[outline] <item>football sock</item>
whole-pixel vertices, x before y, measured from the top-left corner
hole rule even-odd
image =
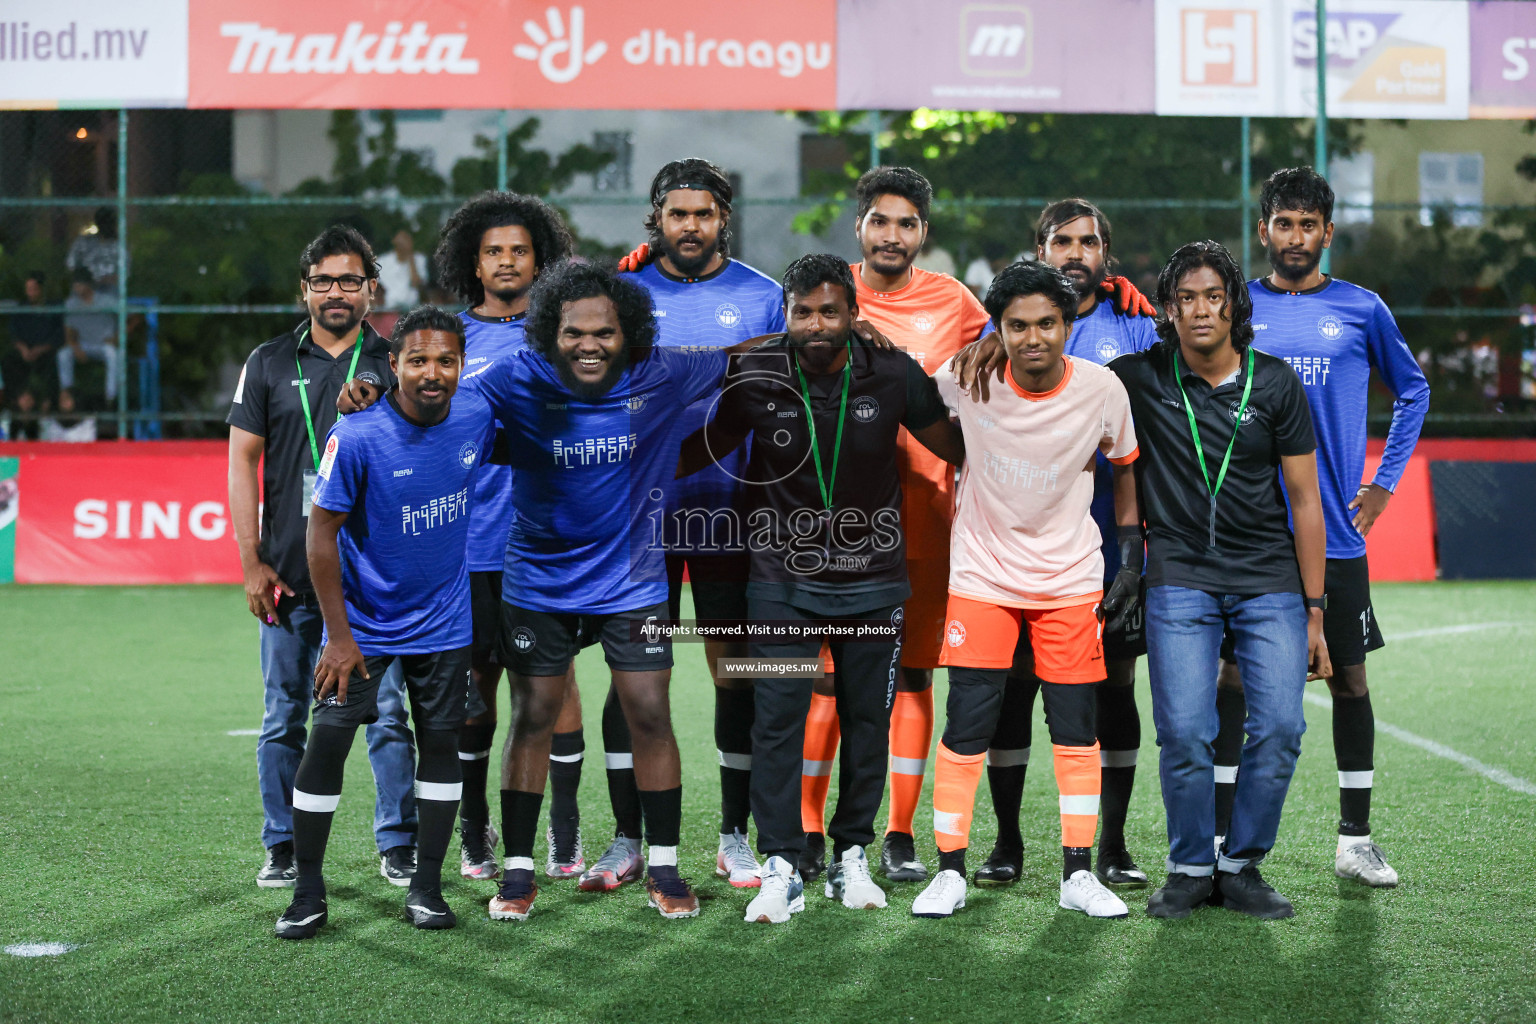
[[[345,763],[355,737],[356,727],[317,725],[312,728],[295,777],[293,796],[294,848],[298,890],[324,893],[322,874],[324,857],[335,811],[339,803]]]
[[[1072,747],[1053,744],[1053,762],[1058,786],[1063,847],[1084,848],[1092,848],[1097,827],[1101,779],[1100,750],[1096,741],[1091,747]]]
[[[1216,701],[1220,728],[1214,745],[1215,807],[1215,835],[1225,836],[1229,828],[1243,743],[1246,714],[1246,701],[1242,691],[1218,687]]]
[[[458,811],[462,787],[458,753],[459,739],[457,730],[421,729],[417,733],[418,757],[416,775],[416,794],[418,818],[417,865],[410,887],[418,891],[440,889],[442,866]]]
[[[1373,761],[1375,726],[1370,694],[1357,697],[1339,696],[1333,697],[1333,735],[1340,789],[1340,836],[1370,836],[1369,820],[1373,781]]]
[[[679,786],[668,790],[639,791],[639,800],[642,804],[647,848],[648,871],[654,878],[677,873],[677,849],[680,839],[682,790]]]
[[[813,693],[806,721],[802,773],[802,829],[808,833],[825,833],[825,809],[832,771],[840,738],[840,724],[834,695]]]
[[[957,754],[941,741],[938,748],[933,795],[933,816],[935,841],[940,852],[959,851],[962,856],[967,847],[973,814],[975,793],[984,768],[985,753]]]
[[[967,874],[966,863],[967,848],[963,847],[953,850],[941,851],[939,857],[939,871],[952,870],[958,873],[963,877]]]
[[[921,792],[927,757],[932,740],[934,721],[933,691],[931,687],[919,692],[897,692],[894,697],[889,734],[890,766],[890,807],[886,831],[912,834],[914,816]]]
[[[1069,879],[1077,870],[1091,870],[1091,847],[1081,847],[1063,846],[1063,881]]]
[[[584,757],[584,730],[578,729],[567,733],[555,733],[552,737],[549,770],[550,804],[550,827],[565,836],[573,833],[579,824],[579,811],[577,799]]]
[[[1139,713],[1136,705],[1134,687],[1100,682],[1096,688],[1097,707],[1096,722],[1100,747],[1102,799],[1099,845],[1101,849],[1123,850],[1125,846],[1124,829],[1134,782],[1141,735]]]
[[[458,754],[463,786],[460,807],[461,820],[481,824],[489,822],[489,811],[486,792],[489,766],[496,725],[494,720],[477,724],[462,726],[458,736]]]
[[[1040,682],[1031,676],[1009,675],[1006,680],[998,725],[987,753],[987,776],[997,822],[997,841],[1013,849],[1022,849],[1023,843],[1019,822],[1022,797],[1032,741],[1032,715]]]
[[[616,691],[611,687],[603,709],[602,724],[606,772],[610,800],[615,820],[615,834],[638,840],[641,835],[642,808],[633,768],[632,744],[626,720]]]
[[[525,859],[531,862],[543,797],[542,793],[502,789],[501,796],[502,832],[508,869],[524,867],[510,863],[513,859]]]
[[[752,756],[751,732],[755,715],[755,695],[752,689],[726,689],[716,686],[714,732],[719,764],[721,792],[721,834],[729,834],[736,830],[746,834],[748,826]]]

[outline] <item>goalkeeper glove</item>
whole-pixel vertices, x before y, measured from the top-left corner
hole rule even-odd
[[[1101,615],[1107,629],[1112,631],[1123,628],[1125,622],[1134,618],[1133,613],[1142,601],[1141,581],[1145,558],[1145,550],[1140,529],[1136,526],[1120,526],[1117,532],[1121,566],[1101,604]]]
[[[618,262],[616,270],[620,273],[630,273],[640,271],[652,261],[651,251],[648,243],[642,243]]]
[[[1100,293],[1104,297],[1113,299],[1116,312],[1122,315],[1156,317],[1156,309],[1126,276],[1111,276],[1105,278],[1100,287]]]

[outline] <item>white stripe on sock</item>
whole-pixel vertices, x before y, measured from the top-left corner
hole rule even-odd
[[[1098,815],[1100,798],[1097,794],[1091,795],[1068,795],[1064,794],[1059,796],[1059,806],[1061,814],[1076,815]]]
[[[1362,771],[1338,771],[1339,786],[1342,789],[1372,789],[1374,770],[1366,770]]]
[[[447,783],[431,782],[418,779],[416,783],[416,795],[418,799],[447,802],[460,800],[462,793],[462,782]]]
[[[922,776],[925,771],[927,758],[910,758],[891,755],[890,760],[890,769],[892,773],[908,775]]]
[[[833,764],[831,760],[818,761],[818,760],[803,759],[802,775],[815,777],[830,776]]]
[[[329,795],[311,794],[295,789],[293,793],[293,799],[292,804],[295,809],[315,813],[334,813],[339,805],[340,794]]]
[[[634,769],[633,754],[628,752],[622,753],[605,753],[605,765],[608,770]]]
[[[1234,765],[1229,766],[1225,765],[1214,765],[1214,781],[1218,784],[1233,784],[1236,782],[1238,773],[1238,766]]]
[[[993,767],[1005,767],[1026,766],[1029,762],[1031,747],[1014,749],[988,749],[986,756],[986,765]]]
[[[584,752],[578,752],[574,754],[562,755],[550,754],[550,761],[565,763],[576,763],[584,760]]]
[[[1138,750],[1101,750],[1101,767],[1112,768],[1122,768],[1135,767],[1138,762]]]
[[[647,850],[649,866],[677,866],[677,846],[670,846],[662,847],[653,845]]]
[[[467,752],[462,750],[458,752],[458,758],[462,761],[471,761],[484,759],[488,759],[491,751],[488,749],[484,751]]]
[[[734,753],[717,750],[719,765],[726,768],[743,771],[750,771],[752,767],[752,755],[748,753]]]
[[[934,826],[935,831],[950,835],[963,835],[960,826],[961,813],[955,812],[943,812],[935,809],[933,814]]]
[[[504,857],[503,868],[508,871],[519,870],[526,870],[530,872],[534,870],[534,863],[532,857]]]

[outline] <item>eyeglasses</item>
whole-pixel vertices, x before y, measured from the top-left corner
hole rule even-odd
[[[333,285],[339,284],[343,292],[354,293],[361,290],[368,278],[358,275],[343,275],[339,276],[319,275],[312,275],[304,280],[311,293],[322,294],[329,292]]]

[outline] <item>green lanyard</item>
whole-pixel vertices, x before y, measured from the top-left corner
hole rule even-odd
[[[802,388],[801,396],[806,412],[815,469],[826,515],[830,515],[833,505],[833,493],[840,454],[851,374],[852,344],[850,338],[844,367],[839,411],[830,480],[824,477],[813,411],[810,399],[808,383],[796,357],[794,361]]]
[[[1250,346],[1247,352],[1247,375],[1244,385],[1241,401],[1236,414],[1232,436],[1227,446],[1214,487],[1211,483],[1204,455],[1196,419],[1183,385],[1177,352],[1174,353],[1175,378],[1179,388],[1193,437],[1195,451],[1210,498],[1208,527],[1210,548],[1216,546],[1216,500],[1225,478],[1239,429],[1248,406],[1253,378],[1253,352]]]
[[[307,386],[304,380],[304,372],[299,359],[299,350],[309,334],[309,328],[306,324],[295,351],[295,361],[299,376],[299,392],[315,471],[319,470],[321,459],[317,443],[310,406],[307,396]],[[365,330],[360,327],[345,382],[350,382],[354,376],[359,359]],[[342,417],[338,412],[337,421]]]

